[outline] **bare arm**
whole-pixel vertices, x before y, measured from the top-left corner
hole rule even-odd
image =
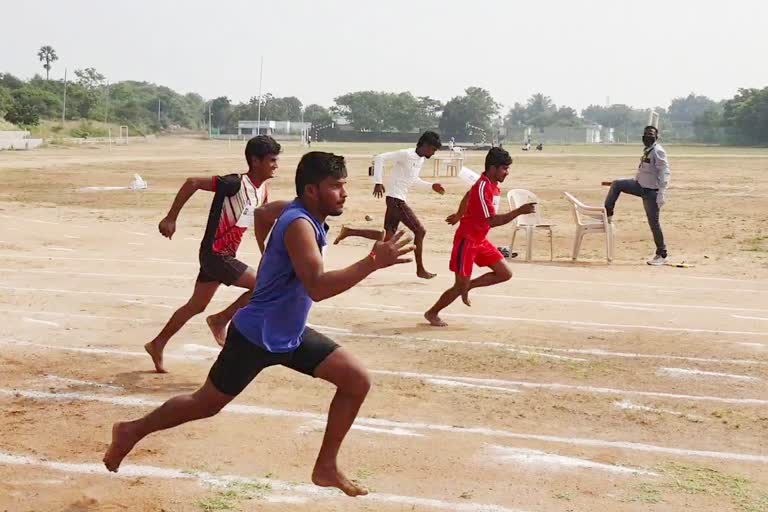
[[[316,240],[313,226],[305,219],[299,219],[291,223],[285,233],[284,242],[295,272],[313,301],[318,302],[340,294],[354,286],[376,270],[396,264],[412,261],[402,256],[413,250],[412,246],[406,246],[411,239],[401,240],[403,232],[399,232],[387,242],[376,242],[370,255],[343,269],[325,272],[322,256]]]
[[[265,241],[276,220],[287,206],[290,204],[290,201],[281,200],[267,203],[254,211],[254,228],[255,236],[261,252],[263,255],[265,248]]]
[[[467,205],[470,191],[467,191],[460,202],[459,207],[456,213],[450,215],[446,218],[446,222],[453,225],[460,221],[464,214],[466,210]]]
[[[182,208],[197,190],[214,191],[214,178],[210,177],[189,177],[178,191],[170,209],[165,218],[160,221],[158,228],[162,235],[171,239],[176,229],[175,223]]]
[[[504,214],[494,214],[486,219],[490,227],[495,227],[504,225],[514,220],[516,217],[535,212],[535,203],[529,203]]]

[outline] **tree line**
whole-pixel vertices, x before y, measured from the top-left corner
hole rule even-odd
[[[555,104],[551,98],[541,93],[532,95],[525,103],[516,103],[505,112],[487,89],[470,87],[445,103],[429,96],[415,96],[409,92],[355,91],[338,96],[329,108],[316,104],[304,105],[298,97],[281,97],[270,94],[252,97],[246,102],[234,103],[225,95],[206,101],[196,93],[180,94],[169,88],[145,82],[125,81],[109,84],[104,76],[93,68],[76,69],[71,80],[50,79],[50,70],[59,57],[51,46],[42,46],[37,55],[46,73],[45,79],[38,74],[26,82],[8,73],[0,73],[0,116],[19,126],[33,126],[43,119],[61,119],[64,108],[64,90],[66,86],[66,120],[107,121],[128,125],[140,132],[157,131],[177,127],[196,129],[206,128],[209,118],[212,127],[222,132],[236,132],[238,120],[255,120],[260,113],[261,119],[279,121],[303,121],[318,125],[327,125],[335,119],[344,118],[355,130],[374,132],[416,132],[435,128],[446,138],[454,137],[459,140],[475,140],[492,137],[502,139],[505,132],[514,133],[521,127],[545,128],[551,126],[582,127],[595,123],[613,129],[617,141],[634,140],[647,122],[649,109],[639,109],[623,104],[591,105],[579,112],[568,106]],[[707,143],[768,145],[768,87],[761,89],[740,89],[733,98],[718,102],[704,96],[693,94],[673,99],[668,107],[653,107],[662,118],[662,134],[666,140],[692,140]]]

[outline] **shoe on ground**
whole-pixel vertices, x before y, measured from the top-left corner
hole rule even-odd
[[[666,264],[666,259],[668,258],[659,255],[655,255],[655,256],[647,261],[648,266],[649,265],[656,266],[662,266]]]

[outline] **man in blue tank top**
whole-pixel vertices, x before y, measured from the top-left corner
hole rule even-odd
[[[414,249],[400,231],[387,242],[377,242],[368,256],[342,270],[324,271],[322,253],[326,243],[326,217],[341,215],[346,197],[345,185],[347,173],[343,157],[323,152],[310,152],[303,156],[296,170],[296,197],[279,216],[270,234],[258,272],[256,285],[250,303],[236,313],[228,331],[225,344],[202,387],[192,394],[176,396],[139,420],[115,423],[112,428],[112,441],[103,458],[107,470],[116,472],[124,458],[140,440],[152,433],[216,414],[239,394],[267,366],[282,365],[307,375],[331,382],[338,388],[330,406],[325,434],[313,471],[312,480],[318,486],[338,488],[350,496],[365,495],[368,491],[346,478],[337,467],[337,456],[342,442],[353,423],[370,387],[370,377],[360,361],[327,337],[305,326],[312,303],[333,297],[351,288],[376,270],[411,261],[405,255]]]

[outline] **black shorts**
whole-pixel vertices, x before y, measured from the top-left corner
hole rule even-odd
[[[197,279],[198,282],[218,282],[228,286],[236,283],[243,274],[249,268],[248,265],[231,256],[218,254],[208,251],[201,251],[199,255],[200,269]]]
[[[384,224],[385,231],[392,233],[396,232],[401,222],[410,230],[415,234],[424,230],[422,225],[418,218],[405,201],[388,196],[385,198],[386,208]]]
[[[225,345],[209,372],[208,378],[217,390],[229,396],[238,396],[264,368],[275,365],[281,365],[312,377],[317,367],[340,346],[324,335],[306,327],[302,336],[302,341],[298,348],[291,352],[283,353],[272,353],[248,341],[231,323],[227,333]]]

